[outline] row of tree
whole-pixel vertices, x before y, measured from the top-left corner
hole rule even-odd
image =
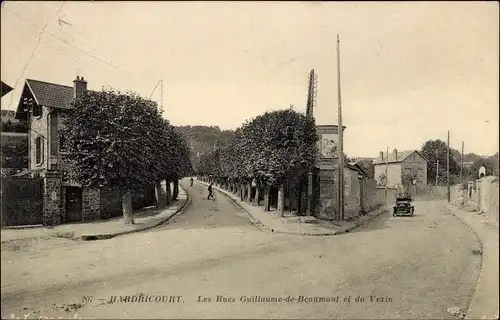
[[[166,181],[168,195],[170,182],[174,182],[173,201],[178,194],[178,180],[192,172],[187,143],[181,134],[166,120],[162,116],[162,112],[155,103],[131,92],[122,93],[114,90],[104,90],[99,92],[88,91],[73,102],[73,107],[64,120],[64,125],[59,136],[64,137],[64,146],[67,151],[67,159],[71,168],[70,177],[86,187],[96,188],[119,187],[122,195],[122,206],[125,223],[134,223],[131,201],[131,191],[132,187],[155,183],[157,189],[159,206],[163,206],[165,199],[162,192],[161,181]],[[167,194],[166,201],[170,201]]]
[[[314,119],[290,109],[265,113],[245,123],[235,131],[235,138],[229,146],[199,155],[199,159],[194,169],[198,176],[210,176],[223,184],[227,183],[240,186],[239,190],[243,190],[243,185],[254,182],[257,187],[264,186],[265,209],[269,211],[269,195],[270,187],[278,188],[278,209],[282,212],[284,207],[283,186],[285,181],[299,177],[304,177],[311,168],[317,152],[316,143],[319,139],[316,130]]]
[[[460,152],[454,149],[450,149],[449,165],[450,173],[450,183],[455,184],[477,179],[480,167],[485,167],[487,175],[498,175],[498,154],[490,157],[476,157],[476,160],[469,166],[462,166],[462,181],[460,181],[460,174],[461,168],[460,160],[456,159],[460,157]],[[438,179],[438,185],[445,185],[447,181],[447,167],[448,149],[446,142],[438,139],[436,140],[429,140],[424,143],[421,150],[422,154],[427,158],[428,162],[427,171],[428,183],[431,184],[435,183],[436,175]],[[435,165],[438,161],[439,166]]]

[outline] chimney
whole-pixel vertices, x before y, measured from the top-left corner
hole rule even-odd
[[[77,78],[73,81],[74,83],[74,94],[73,96],[75,99],[78,98],[83,95],[83,94],[87,89],[87,83],[82,76],[81,79],[78,75]]]
[[[394,155],[394,159],[397,160],[398,158],[397,149],[394,149],[393,151]]]
[[[379,156],[380,154],[380,160],[383,161],[384,159],[383,155],[383,151],[380,151]]]

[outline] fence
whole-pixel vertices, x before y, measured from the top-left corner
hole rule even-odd
[[[2,205],[1,220],[1,226],[34,225],[42,223],[43,205],[43,179],[17,179],[12,177],[8,178],[2,179],[1,198]]]

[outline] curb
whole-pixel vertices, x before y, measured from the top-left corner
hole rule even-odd
[[[177,209],[174,213],[167,217],[151,225],[137,229],[119,232],[108,234],[101,234],[83,235],[79,238],[84,241],[107,240],[115,237],[128,234],[135,233],[147,230],[152,229],[164,224],[175,216],[186,207],[186,206],[191,200],[186,190],[180,186],[178,187],[183,189],[186,195],[186,199],[184,201]]]
[[[454,210],[455,208],[450,204],[446,204],[446,209],[456,218],[467,228],[472,231],[479,244],[479,245],[481,252],[480,270],[476,285],[472,296],[467,308],[464,319],[467,319],[467,315],[470,313],[472,302],[473,301],[478,288],[481,284],[482,275],[484,274],[484,242],[479,236],[475,229],[470,225],[463,219],[456,214],[455,214]]]
[[[8,230],[12,230],[27,229],[41,228],[45,227],[41,224],[36,224],[38,225],[30,225],[12,226],[4,226],[0,229]]]
[[[227,191],[214,186],[220,192],[226,196],[232,203],[236,205],[247,213],[250,217],[250,221],[261,231],[265,231],[273,233],[292,235],[307,236],[312,236],[310,237],[319,236],[332,236],[339,235],[347,233],[352,230],[362,226],[375,218],[388,211],[387,209],[381,209],[381,211],[362,222],[363,223],[356,224],[356,222],[354,226],[333,232],[321,233],[314,233],[283,231],[275,230],[267,226],[260,220],[253,215],[245,208],[239,203],[230,196]],[[196,180],[197,183],[202,184],[206,184],[204,181]]]

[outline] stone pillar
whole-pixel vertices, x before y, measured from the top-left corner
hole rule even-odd
[[[42,224],[46,226],[52,226],[61,224],[61,194],[62,176],[60,173],[51,171],[46,171],[44,176],[43,203],[43,207]]]
[[[82,222],[90,222],[95,221],[100,219],[100,190],[96,188],[91,188],[84,187],[82,190]]]

